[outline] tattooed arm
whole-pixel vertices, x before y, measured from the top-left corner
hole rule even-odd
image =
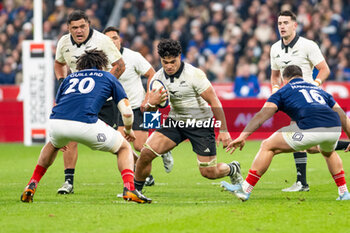
[[[119,59],[111,65],[113,66],[113,67],[110,72],[118,79],[119,79],[121,75],[122,75],[125,70],[125,64],[122,58]]]

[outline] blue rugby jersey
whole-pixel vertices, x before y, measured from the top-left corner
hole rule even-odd
[[[121,84],[111,73],[95,69],[88,69],[77,72],[71,74],[64,79],[58,90],[56,98],[56,105],[52,110],[50,117],[50,119],[59,119],[70,120],[88,123],[95,123],[98,119],[98,113],[108,98],[112,96],[114,101],[118,104],[121,99],[128,98]]]
[[[336,103],[332,96],[320,88],[303,80],[302,78],[295,78],[275,93],[269,97],[267,101],[276,104],[279,110],[284,112],[295,121],[300,129],[307,129],[319,127],[330,127],[341,126],[339,115],[331,109]]]

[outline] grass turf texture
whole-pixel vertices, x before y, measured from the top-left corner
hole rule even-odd
[[[79,144],[79,156],[75,178],[75,195],[57,195],[56,191],[62,184],[64,179],[62,154],[60,153],[39,184],[33,203],[20,203],[20,196],[32,173],[42,146],[27,147],[17,144],[0,144],[0,232],[202,232],[345,232],[349,231],[348,217],[350,210],[350,201],[344,202],[335,201],[338,195],[336,186],[321,155],[309,155],[307,169],[310,192],[290,193],[282,193],[281,189],[289,186],[294,182],[296,177],[294,160],[292,154],[278,155],[272,162],[270,168],[257,185],[248,202],[243,203],[227,192],[221,192],[219,185],[220,180],[230,181],[228,177],[217,180],[208,180],[202,177],[198,170],[195,154],[192,152],[190,143],[186,142],[173,150],[175,163],[173,171],[169,174],[165,173],[160,157],[154,161],[152,173],[155,177],[156,185],[145,189],[145,195],[153,199],[153,204],[139,204],[126,202],[115,195],[122,192],[122,181],[118,170],[115,156],[107,153],[93,151]],[[236,152],[232,155],[225,153],[222,149],[218,149],[218,161],[223,162],[240,161],[244,178],[261,143],[257,141],[249,141],[242,152]],[[350,168],[350,155],[340,151],[346,174]]]

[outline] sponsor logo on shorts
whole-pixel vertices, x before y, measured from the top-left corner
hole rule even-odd
[[[304,135],[301,133],[298,132],[294,133],[294,135],[292,137],[293,140],[296,141],[301,141],[302,140]]]
[[[106,137],[104,133],[99,133],[97,136],[97,141],[100,142],[105,142],[106,141]]]

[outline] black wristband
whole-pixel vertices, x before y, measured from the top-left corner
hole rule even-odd
[[[61,84],[64,80],[64,78],[62,77],[58,79],[58,84],[61,85]]]

